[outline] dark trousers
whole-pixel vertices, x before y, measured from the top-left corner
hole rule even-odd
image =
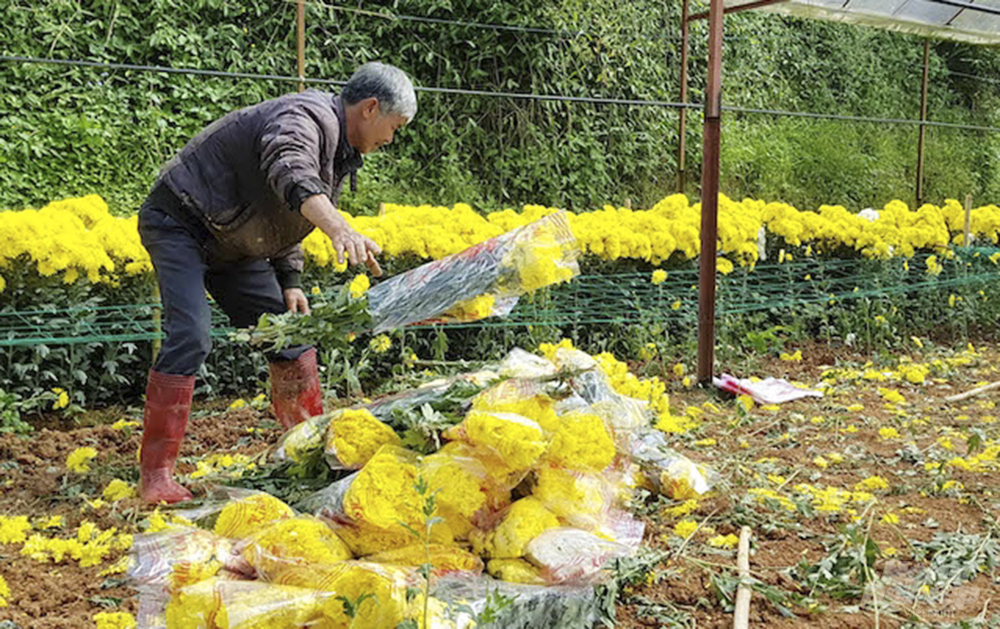
[[[194,375],[204,362],[212,347],[210,335],[211,314],[206,291],[212,296],[236,327],[247,327],[255,324],[262,313],[284,313],[287,308],[273,268],[267,260],[261,259],[235,263],[218,261],[212,254],[210,242],[196,236],[191,229],[157,207],[147,204],[140,209],[138,225],[142,243],[150,255],[159,286],[164,316],[165,338],[153,368],[156,372],[178,375]],[[294,360],[310,347],[294,345],[268,357],[272,362]]]

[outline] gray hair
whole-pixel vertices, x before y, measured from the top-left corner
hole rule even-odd
[[[341,91],[341,99],[348,106],[369,98],[377,99],[382,114],[398,114],[411,121],[417,110],[416,98],[412,82],[402,70],[394,66],[378,62],[370,62],[362,65],[354,73]]]

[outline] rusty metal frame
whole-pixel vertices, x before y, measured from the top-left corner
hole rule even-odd
[[[700,383],[710,383],[713,375],[714,365],[717,223],[719,189],[722,97],[722,54],[724,9],[723,0],[711,0],[709,15],[708,77],[706,85],[704,123],[701,206],[701,242],[699,288],[699,317],[697,378]]]
[[[758,0],[745,4],[721,9],[724,15],[760,8],[784,2],[788,0]],[[689,20],[699,20],[709,18],[711,11],[706,11],[689,16]]]

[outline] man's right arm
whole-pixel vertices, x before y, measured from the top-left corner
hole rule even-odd
[[[360,234],[351,227],[325,194],[318,194],[305,198],[300,207],[301,214],[329,237],[337,254],[339,264],[344,262],[345,252],[351,265],[365,263],[375,276],[382,276],[382,271],[375,257],[382,252],[380,247],[372,240]]]

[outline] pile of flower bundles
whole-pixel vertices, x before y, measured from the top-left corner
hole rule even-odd
[[[450,627],[447,608],[435,587],[461,582],[502,584],[557,601],[544,592],[553,587],[590,589],[605,576],[608,561],[637,551],[644,527],[626,510],[637,478],[654,478],[665,487],[705,491],[705,482],[677,482],[670,474],[706,470],[661,449],[668,436],[650,427],[665,406],[663,391],[654,384],[626,379],[608,357],[597,359],[564,344],[545,349],[547,358],[518,350],[474,375],[438,382],[357,408],[338,410],[295,427],[281,441],[282,464],[308,458],[325,459],[336,480],[291,507],[268,494],[236,494],[219,512],[189,516],[212,530],[186,528],[192,550],[173,545],[165,554],[185,557],[155,571],[146,570],[146,586],[160,587],[168,626],[349,626],[394,627],[426,604],[435,626]],[[437,413],[431,437],[413,446],[412,423],[427,405]],[[249,611],[253,599],[264,605],[256,617]],[[643,395],[642,399],[623,394],[618,386]],[[377,594],[377,605],[365,593]]]
[[[264,627],[393,627],[407,618],[416,618],[419,610],[413,607],[406,593],[419,584],[417,569],[428,552],[439,574],[458,572],[481,573],[484,564],[474,555],[455,546],[415,545],[412,537],[407,545],[360,561],[329,524],[314,516],[300,515],[280,500],[267,494],[237,492],[220,509],[211,507],[190,512],[191,518],[211,529],[182,525],[138,537],[129,573],[140,592],[140,621],[141,625],[208,629]],[[356,605],[348,615],[345,599]]]

